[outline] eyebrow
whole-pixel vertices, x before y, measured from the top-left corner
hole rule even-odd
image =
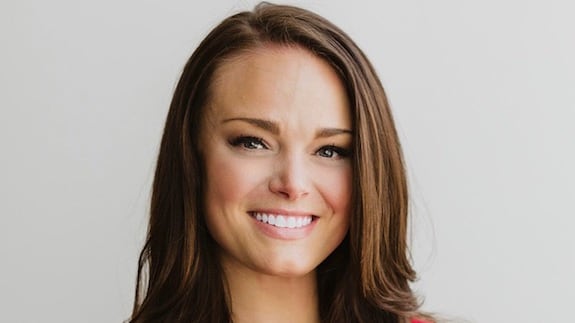
[[[279,134],[279,126],[274,122],[267,120],[255,118],[248,118],[240,117],[236,118],[224,119],[222,123],[225,123],[233,121],[242,121],[253,125],[257,127],[272,133],[276,135]]]
[[[280,131],[278,124],[272,121],[263,119],[255,118],[238,117],[236,118],[231,118],[223,120],[222,123],[225,123],[233,121],[242,121],[253,125],[257,127],[272,133],[272,134],[277,135],[281,132]],[[352,134],[352,131],[348,129],[334,128],[323,128],[318,130],[316,136],[322,138],[330,137],[343,134]]]
[[[333,128],[323,128],[318,131],[318,132],[316,136],[320,138],[323,138],[330,137],[343,134],[347,134],[352,135],[352,131],[347,129]]]

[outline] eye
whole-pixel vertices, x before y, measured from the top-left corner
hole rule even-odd
[[[329,146],[324,146],[317,150],[316,154],[321,157],[333,159],[340,159],[344,158],[349,157],[350,153],[351,152],[347,149],[343,148],[332,145],[327,145]]]
[[[267,147],[262,138],[260,138],[252,136],[239,136],[230,141],[230,144],[235,147],[238,147],[251,150],[266,149],[267,149]]]

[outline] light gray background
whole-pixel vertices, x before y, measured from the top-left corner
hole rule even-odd
[[[426,298],[424,309],[474,322],[566,322],[572,320],[575,285],[575,206],[575,126],[575,4],[571,1],[456,0],[350,1],[317,1],[288,1],[319,12],[347,31],[372,59],[389,94],[403,142],[412,186],[415,264],[422,279],[413,287]],[[137,255],[143,242],[154,163],[170,98],[183,64],[206,33],[223,18],[237,10],[251,8],[255,1],[31,1],[1,0],[0,11],[0,322],[118,322],[128,317],[132,304]]]

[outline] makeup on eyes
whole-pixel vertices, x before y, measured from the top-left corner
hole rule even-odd
[[[316,152],[316,154],[323,150],[325,150],[323,151],[329,150],[333,152],[328,156],[322,156],[328,158],[332,158],[334,152],[339,157],[334,159],[340,159],[349,157],[351,154],[351,150],[337,146],[334,144],[330,144],[332,145],[328,145],[320,147]]]
[[[265,119],[239,117],[226,119],[221,123],[226,129],[227,143],[232,147],[249,154],[253,153],[260,154],[270,150],[274,151],[278,148],[281,140],[280,127],[276,122]],[[315,131],[315,137],[308,146],[312,154],[323,159],[336,161],[337,160],[348,159],[352,154],[352,150],[350,147],[350,142],[352,131],[347,129],[332,127],[334,128],[320,128]],[[267,138],[271,140],[263,139]]]
[[[266,150],[270,149],[269,145],[265,141],[263,138],[251,135],[241,135],[237,136],[234,136],[227,141],[231,146],[250,151],[251,150]],[[339,146],[335,144],[324,145],[318,148],[314,153],[320,157],[337,160],[347,158],[351,155],[351,149],[344,148]]]
[[[228,141],[230,145],[231,145],[235,147],[239,147],[250,150],[255,149],[268,149],[268,146],[262,138],[254,136],[246,135],[241,135],[236,137],[232,137],[231,140]]]

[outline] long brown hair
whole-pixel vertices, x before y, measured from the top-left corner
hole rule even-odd
[[[350,104],[354,131],[353,184],[351,223],[349,233],[339,247],[317,268],[320,314],[323,322],[404,322],[417,314],[418,303],[408,284],[416,278],[410,263],[406,239],[408,206],[407,186],[402,154],[393,120],[383,88],[372,66],[363,53],[345,33],[324,18],[300,8],[261,3],[252,12],[241,12],[226,19],[209,33],[192,55],[185,67],[174,94],[166,122],[155,174],[147,239],[140,255],[135,303],[130,323],[157,322],[231,322],[231,312],[220,265],[216,260],[214,242],[207,231],[203,217],[202,190],[204,180],[202,161],[197,149],[199,122],[210,94],[210,84],[215,71],[224,61],[245,51],[266,45],[297,46],[308,50],[329,63],[338,74],[345,86]]]

